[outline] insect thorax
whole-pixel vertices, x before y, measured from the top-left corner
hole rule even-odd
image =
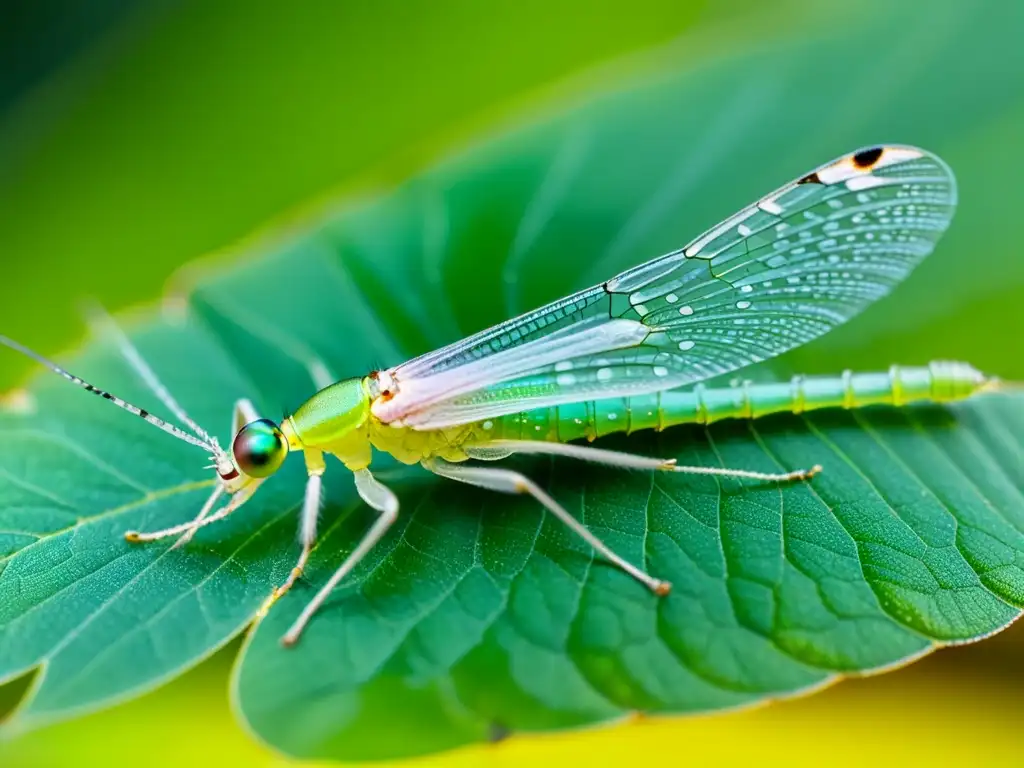
[[[334,454],[351,469],[365,468],[370,462],[371,452],[368,431],[370,396],[363,379],[347,379],[338,382],[318,392],[301,405],[287,420],[289,427],[285,432],[292,432],[304,448],[314,448]]]
[[[436,430],[419,431],[409,427],[394,427],[383,423],[371,415],[369,421],[369,437],[374,447],[391,455],[398,460],[407,464],[414,464],[426,458],[436,457],[455,462],[463,461],[468,458],[462,447],[474,434],[474,425],[465,425]]]

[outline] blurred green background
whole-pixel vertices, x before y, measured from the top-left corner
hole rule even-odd
[[[756,0],[670,2],[662,0],[487,3],[471,0],[436,2],[170,2],[166,0],[47,0],[4,5],[0,37],[0,330],[50,354],[75,345],[85,336],[78,301],[93,296],[112,309],[156,300],[173,271],[190,260],[230,246],[268,222],[344,187],[399,181],[444,152],[524,111],[555,83],[599,65],[685,36],[694,43],[693,67],[704,57],[725,57],[769,36],[813,36],[857,16],[860,4],[791,0],[765,8]],[[895,675],[843,684],[824,694],[736,716],[630,724],[609,731],[514,741],[426,761],[436,765],[517,765],[529,758],[602,765],[643,754],[723,763],[785,756],[791,763],[816,764],[824,754],[853,763],[884,750],[894,761],[1012,760],[1024,745],[1016,727],[1016,692],[1023,680],[1013,630],[982,645],[943,652]],[[1020,137],[1024,135],[1024,73],[1020,51],[994,46],[990,61],[951,62],[951,71],[962,72],[939,97],[966,105],[959,119],[972,126],[969,105],[980,98],[1005,102],[954,148],[962,195],[984,200],[948,240],[963,273],[931,276],[974,289],[951,312],[940,302],[926,308],[932,320],[890,334],[906,348],[971,359],[1005,376],[1024,378],[1024,340],[1020,339],[1024,269],[982,280],[987,253],[999,252],[1005,264],[1019,248],[1013,207],[1022,199]],[[168,687],[121,707],[0,745],[0,765],[217,765],[286,765],[252,740],[231,719],[225,686],[234,645]],[[912,32],[926,36],[940,20],[954,36],[974,24],[968,0],[955,15],[933,12],[940,5],[905,2],[921,9]],[[858,79],[851,73],[849,93],[822,94],[824,109],[857,117]],[[911,135],[862,138],[928,143],[931,115],[900,115],[901,131],[912,124]],[[915,67],[914,60],[900,60],[900,41],[865,39],[865,59],[888,56],[894,67]],[[977,74],[989,67],[1019,69],[1016,91],[990,90]],[[20,383],[31,368],[14,354],[0,356],[0,389]],[[988,4],[1004,15],[997,21],[1024,36],[1024,11],[1007,2]],[[908,300],[924,305],[928,293],[909,287]]]

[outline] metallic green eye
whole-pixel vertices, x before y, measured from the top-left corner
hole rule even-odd
[[[277,471],[287,456],[288,448],[286,439],[276,424],[265,418],[247,424],[240,429],[233,442],[232,451],[239,469],[248,476],[259,478],[265,478]]]

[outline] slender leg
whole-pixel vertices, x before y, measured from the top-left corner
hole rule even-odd
[[[223,493],[225,489],[222,483],[218,482],[213,491],[197,516],[193,519],[191,528],[184,533],[172,547],[172,549],[176,549],[185,545],[193,538],[195,530],[197,530],[213,509],[217,501]]]
[[[823,470],[819,464],[805,470],[800,470],[784,473],[770,473],[715,467],[677,465],[675,459],[661,459],[638,456],[632,454],[578,445],[535,441],[497,440],[477,446],[466,447],[466,453],[473,459],[490,460],[494,457],[500,458],[515,453],[553,455],[605,464],[621,468],[654,470],[702,475],[722,476],[757,480],[782,482],[809,479]]]
[[[206,517],[197,523],[195,520],[175,526],[157,531],[145,533],[134,531],[127,531],[124,535],[129,542],[138,542],[153,541],[192,532],[223,519],[242,506],[249,500],[261,484],[262,480],[253,480],[250,484],[237,491],[226,505],[214,514]]]
[[[136,531],[125,532],[125,538],[130,542],[152,541],[180,534],[179,540],[173,545],[172,549],[182,547],[191,540],[197,530],[211,523],[224,518],[244,504],[253,495],[262,480],[250,480],[248,485],[235,492],[227,505],[211,517],[209,516],[219,498],[226,489],[220,481],[196,517],[190,522],[151,533],[140,533]],[[233,410],[232,436],[244,425],[259,418],[258,413],[249,399],[238,399]]]
[[[312,617],[327,599],[333,590],[377,544],[397,518],[398,508],[398,501],[393,492],[377,481],[366,468],[354,473],[357,491],[367,504],[381,514],[357,546],[307,605],[288,631],[282,638],[282,645],[290,646],[297,642]]]
[[[251,401],[244,398],[236,401],[233,411],[232,430],[232,438],[245,424],[258,419],[259,415]],[[174,549],[184,546],[192,539],[196,531],[200,528],[212,509],[216,500],[225,487],[218,482],[219,490],[215,491],[211,498],[192,522],[192,526],[186,531],[172,547]]]
[[[259,617],[265,616],[273,604],[291,589],[303,573],[316,540],[318,519],[321,501],[322,477],[326,468],[322,452],[310,449],[305,454],[308,477],[300,521],[299,535],[301,550],[298,560],[284,583],[275,589],[260,610]]]
[[[233,411],[232,438],[244,424],[258,419],[259,417],[254,405],[246,397],[236,401]],[[196,532],[203,524],[213,507],[216,499],[220,494],[215,492],[214,496],[208,502],[193,521],[193,525],[186,531],[172,547],[174,549],[181,547],[190,542]],[[221,492],[225,488],[218,482]]]
[[[245,424],[258,419],[259,415],[255,407],[249,399],[243,398],[236,401],[233,411],[232,432],[232,438]],[[209,514],[219,493],[215,493],[213,498],[208,502],[193,521],[193,525],[182,535],[171,549],[175,549],[185,545],[192,539],[195,533]],[[222,491],[224,487],[218,484]]]
[[[581,523],[531,480],[520,473],[499,468],[462,466],[438,459],[428,459],[421,463],[426,469],[440,476],[487,489],[510,494],[529,494],[585,541],[606,559],[646,586],[657,595],[668,594],[672,584],[654,578],[616,554]]]

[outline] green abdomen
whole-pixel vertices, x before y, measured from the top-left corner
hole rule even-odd
[[[663,428],[686,423],[707,424],[728,418],[754,418],[781,412],[797,413],[824,408],[852,408],[873,405],[900,406],[919,401],[946,402],[967,398],[991,381],[971,366],[954,362],[934,362],[926,367],[893,367],[886,373],[845,373],[839,376],[797,376],[786,382],[759,383],[741,382],[733,386],[711,388],[700,384],[688,390],[672,390],[641,396],[588,401],[513,414],[478,423],[474,431],[480,439],[526,439],[564,442],[584,438],[592,439],[611,433]]]

